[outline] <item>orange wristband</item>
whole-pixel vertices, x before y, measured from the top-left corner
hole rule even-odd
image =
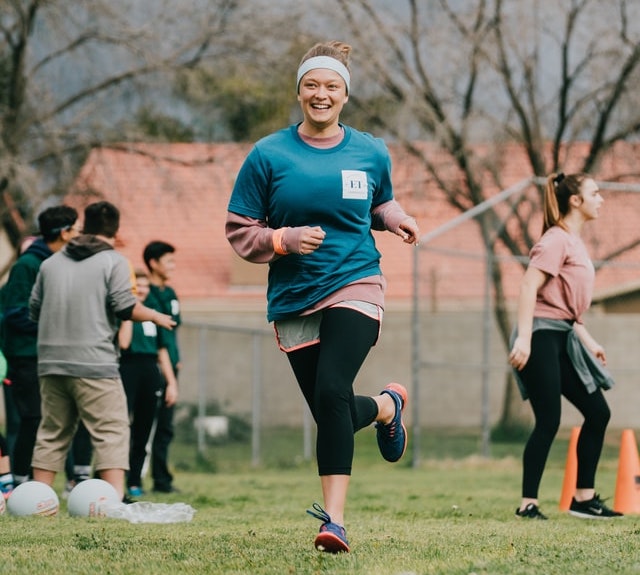
[[[287,227],[283,227],[278,229],[274,231],[272,238],[273,243],[273,247],[276,254],[281,255],[286,255],[287,252],[282,243],[283,235],[286,228]]]

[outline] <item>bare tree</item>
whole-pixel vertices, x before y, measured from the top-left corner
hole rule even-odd
[[[262,11],[256,8],[254,0],[254,13],[260,16],[251,20],[251,25],[238,30],[234,40],[241,48],[236,54],[222,61],[210,59],[206,60],[196,67],[185,69],[179,73],[176,92],[200,118],[199,131],[206,139],[242,141],[254,141],[286,125],[300,110],[292,96],[295,80],[294,71],[301,56],[308,47],[309,41],[300,25],[306,9],[305,3],[285,1],[280,3],[267,2],[268,6]],[[282,13],[275,9],[279,6],[283,8]]]
[[[557,170],[562,164],[573,141],[588,141],[590,150],[577,169],[591,172],[618,141],[638,136],[640,129],[640,109],[634,104],[640,76],[640,6],[629,0],[535,0],[529,3],[485,0],[420,2],[413,0],[381,3],[370,0],[334,0],[349,36],[364,56],[358,63],[369,83],[364,97],[382,97],[388,105],[370,110],[369,121],[404,146],[408,152],[418,158],[450,204],[462,212],[482,202],[497,189],[504,189],[502,145],[515,142],[524,148],[532,175],[541,176]],[[477,220],[487,252],[494,255],[499,245],[515,256],[526,256],[540,230],[532,229],[528,214],[539,212],[539,196],[519,198],[520,205],[511,213],[520,225],[506,225],[498,210],[490,210]],[[506,347],[511,327],[498,258],[491,257],[495,317]],[[501,423],[504,428],[520,426],[521,410],[511,381],[507,388]],[[448,154],[448,163],[436,162],[414,140],[430,139]],[[478,155],[477,142],[490,143],[494,153]],[[350,100],[367,112],[366,102],[355,91]],[[487,187],[488,177],[496,184]],[[629,248],[637,242],[631,237]]]
[[[205,58],[219,57],[235,49],[227,34],[236,16],[240,17],[245,2],[238,0],[150,0],[13,0],[0,5],[0,178],[6,178],[9,190],[24,211],[52,193],[63,190],[73,176],[79,162],[90,147],[129,137],[120,126],[130,126],[137,109],[151,101],[157,102],[171,97],[172,75],[175,71],[195,66]]]

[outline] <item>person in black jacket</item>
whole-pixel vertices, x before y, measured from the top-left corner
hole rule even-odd
[[[11,383],[13,396],[20,419],[13,455],[13,473],[16,483],[27,481],[31,475],[31,460],[37,431],[41,418],[39,382],[37,372],[37,323],[29,319],[29,298],[42,262],[80,233],[77,210],[68,206],[60,205],[47,208],[39,214],[38,220],[41,237],[36,238],[12,266],[8,280],[3,289],[3,352],[7,361],[7,380]]]

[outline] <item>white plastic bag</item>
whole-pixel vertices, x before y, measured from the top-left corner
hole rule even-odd
[[[129,504],[120,503],[103,506],[101,510],[105,517],[111,518],[124,519],[132,523],[168,523],[187,522],[191,521],[196,510],[189,505],[184,503],[175,503],[169,504],[143,501]]]

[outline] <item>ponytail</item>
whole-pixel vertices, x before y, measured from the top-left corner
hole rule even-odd
[[[581,173],[565,175],[562,171],[548,176],[544,194],[544,214],[543,233],[552,227],[556,225],[566,229],[563,219],[568,214],[570,207],[569,200],[572,195],[580,195],[583,181],[591,176]]]

